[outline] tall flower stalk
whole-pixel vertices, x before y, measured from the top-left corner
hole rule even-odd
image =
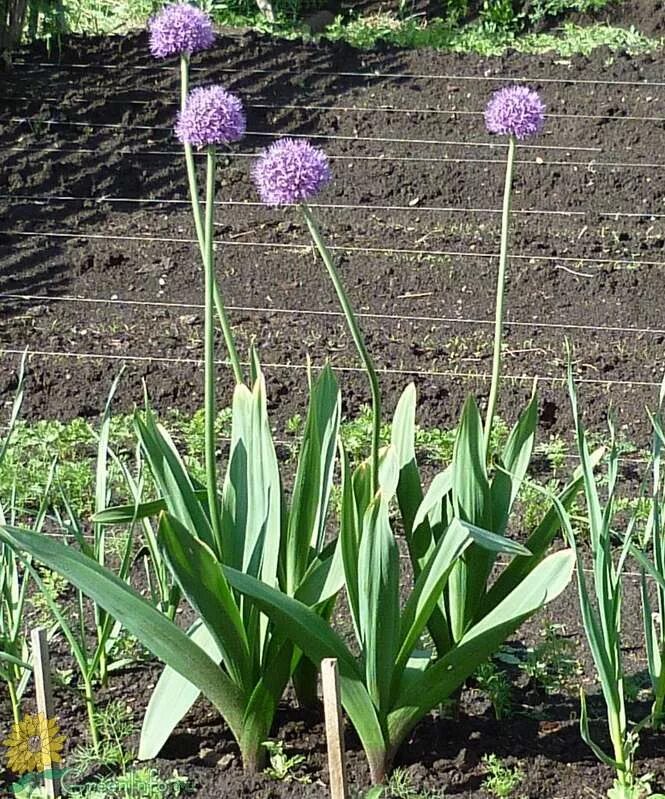
[[[214,323],[215,290],[216,286],[214,250],[214,208],[216,165],[216,146],[239,140],[245,133],[246,121],[242,104],[237,97],[219,86],[194,89],[187,98],[176,125],[176,135],[184,146],[206,148],[206,169],[205,215],[203,235],[204,295],[204,368],[205,448],[206,480],[210,513],[213,532],[217,544],[221,547],[222,536],[217,487],[215,432],[216,407],[215,392]],[[217,308],[230,360],[238,383],[242,383],[242,373],[232,331],[222,300]]]
[[[325,266],[344,314],[352,338],[369,380],[372,403],[371,483],[373,494],[378,490],[379,457],[381,417],[381,398],[378,376],[350,301],[332,256],[322,237],[318,224],[307,201],[315,197],[332,178],[328,160],[325,154],[304,140],[284,139],[275,143],[261,154],[253,169],[253,177],[263,203],[273,206],[298,205],[303,213],[311,238]]]
[[[538,94],[525,86],[511,86],[500,90],[493,95],[485,111],[485,120],[488,131],[495,134],[508,136],[508,149],[503,200],[500,252],[496,294],[494,340],[491,383],[484,427],[484,441],[487,461],[490,456],[490,443],[492,427],[498,401],[501,373],[501,353],[505,315],[505,289],[508,258],[509,230],[514,166],[517,141],[538,133],[543,126],[545,108]]]
[[[166,6],[161,12],[150,20],[150,49],[155,58],[180,57],[180,114],[184,113],[188,104],[190,64],[192,54],[208,49],[214,44],[215,34],[210,17],[199,9],[183,2]],[[189,142],[183,141],[189,191],[196,234],[201,256],[204,262],[207,256],[204,222],[204,215],[201,208],[193,145]],[[213,299],[223,334],[236,384],[244,383],[244,378],[231,329],[228,320],[222,295],[218,283],[213,281]]]

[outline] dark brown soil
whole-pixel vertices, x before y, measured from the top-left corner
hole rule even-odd
[[[252,132],[220,168],[218,195],[219,275],[243,353],[255,335],[268,378],[274,425],[304,409],[305,362],[330,360],[338,367],[348,414],[369,398],[333,295],[296,212],[259,208],[249,178],[249,157],[276,132],[316,136],[333,158],[336,179],[316,209],[363,321],[370,349],[381,367],[388,411],[408,379],[417,380],[420,423],[454,425],[467,391],[484,398],[488,384],[504,148],[486,136],[480,114],[491,91],[518,76],[541,90],[551,113],[545,133],[519,151],[508,298],[507,363],[500,413],[512,421],[539,376],[542,436],[570,431],[568,401],[562,388],[565,335],[573,341],[585,415],[591,428],[603,430],[609,402],[614,403],[624,435],[645,444],[649,429],[643,407],[655,404],[663,368],[665,264],[665,163],[661,163],[665,132],[662,56],[636,58],[599,51],[590,59],[516,56],[490,60],[428,52],[377,51],[366,55],[341,47],[275,42],[252,35],[222,39],[215,51],[196,62],[195,81],[219,80],[244,96]],[[142,38],[67,41],[58,66],[38,52],[24,52],[14,72],[0,81],[0,241],[1,341],[6,353],[0,395],[6,406],[11,402],[20,351],[32,350],[25,410],[30,418],[97,416],[121,363],[128,365],[117,409],[141,402],[143,378],[157,408],[190,411],[201,406],[200,271],[187,204],[182,158],[171,134],[177,79],[172,67],[153,63]],[[484,753],[518,759],[527,775],[518,795],[573,799],[606,790],[612,778],[578,738],[575,696],[553,701],[523,684],[516,697],[519,714],[498,723],[472,690],[465,694],[460,722],[433,718],[419,727],[402,756],[419,786],[446,787],[447,795],[481,799]],[[176,766],[196,783],[198,796],[325,797],[327,780],[321,723],[285,703],[277,732],[290,752],[307,754],[312,784],[304,786],[243,778],[230,738],[209,708],[201,703],[158,764],[165,772]],[[107,696],[125,696],[140,711],[157,672],[152,668],[120,676]],[[572,589],[547,615],[572,634],[590,678]],[[59,691],[58,708],[71,746],[80,741],[83,717],[79,701]],[[657,786],[665,784],[663,741],[646,736],[640,753]],[[348,734],[353,785],[363,786],[367,772],[356,740]],[[626,653],[633,669],[639,669],[641,632],[635,624]],[[623,612],[632,625],[639,616],[637,589],[633,585]],[[231,382],[228,374],[219,379],[219,402],[228,403]],[[527,644],[538,639],[539,618],[521,636]]]
[[[219,274],[242,349],[256,335],[278,418],[300,409],[306,354],[318,365],[327,357],[339,368],[349,412],[369,396],[357,362],[323,270],[307,245],[299,213],[260,208],[249,180],[249,154],[270,141],[271,132],[316,135],[332,156],[336,179],[316,211],[333,246],[356,308],[370,315],[363,322],[372,354],[386,373],[383,384],[389,410],[408,379],[417,380],[422,424],[452,425],[469,389],[484,397],[488,386],[499,214],[505,150],[486,135],[480,113],[490,92],[512,77],[526,76],[542,93],[552,114],[544,134],[521,149],[517,176],[509,285],[505,372],[517,379],[504,385],[500,412],[512,420],[539,375],[543,428],[551,433],[569,430],[568,402],[562,388],[564,336],[573,340],[588,424],[601,429],[611,400],[628,435],[645,442],[648,432],[643,405],[653,404],[662,372],[665,328],[662,321],[665,173],[658,159],[664,124],[661,57],[628,58],[599,51],[590,60],[513,56],[488,61],[425,51],[360,54],[345,47],[301,46],[249,36],[225,40],[195,68],[195,81],[221,80],[242,95],[248,106],[250,135],[219,170]],[[141,37],[102,41],[73,41],[64,48],[61,67],[40,66],[42,55],[31,54],[0,87],[5,108],[0,129],[2,342],[11,351],[34,350],[26,410],[31,417],[95,415],[123,359],[128,367],[118,405],[127,408],[139,400],[144,376],[155,406],[192,410],[200,405],[200,312],[200,266],[194,249],[180,154],[172,138],[176,76],[170,65],[154,64]],[[7,402],[14,383],[8,369],[1,387]],[[229,376],[220,380],[220,401],[229,401]],[[18,300],[15,295],[44,295],[44,300]]]

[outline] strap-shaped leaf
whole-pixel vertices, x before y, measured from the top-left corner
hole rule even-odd
[[[391,442],[397,455],[399,472],[399,482],[397,488],[397,498],[405,534],[415,569],[419,569],[419,558],[425,554],[429,546],[428,531],[423,528],[420,541],[413,540],[412,534],[416,527],[414,523],[416,512],[422,503],[423,491],[415,453],[415,426],[416,392],[415,386],[412,382],[404,390],[397,404],[393,418],[391,436]]]
[[[389,704],[395,659],[399,643],[400,594],[399,589],[399,553],[390,525],[388,501],[380,491],[368,508],[363,519],[363,533],[359,550],[358,579],[360,598],[359,623],[365,668],[367,689],[379,712],[386,712]]]
[[[137,521],[158,516],[161,512],[169,510],[167,503],[162,497],[158,499],[137,504],[130,504],[111,507],[93,515],[92,519],[93,523],[103,525],[115,525],[130,524]],[[200,502],[207,502],[207,493],[205,489],[194,491],[196,499]]]
[[[352,476],[347,454],[340,439],[341,491],[340,531],[339,539],[342,557],[347,596],[352,619],[357,640],[360,642],[360,601],[358,579],[358,563],[361,533],[360,528],[360,523]]]
[[[213,636],[229,674],[237,685],[247,694],[251,688],[246,681],[253,679],[249,645],[238,607],[219,563],[210,549],[202,542],[190,535],[180,522],[167,514],[160,516],[159,539],[169,566],[183,593]]]
[[[541,562],[527,578],[492,611],[469,630],[458,644],[442,658],[428,668],[420,679],[409,680],[396,699],[395,707],[388,720],[391,744],[401,742],[419,719],[451,695],[475,669],[481,663],[498,650],[501,645],[523,622],[544,605],[556,598],[571,581],[575,560],[574,554],[569,550],[564,550],[551,555]]]
[[[170,514],[181,522],[191,535],[195,535],[215,550],[214,539],[208,517],[200,500],[196,493],[196,488],[189,475],[168,432],[163,428],[155,423],[152,413],[148,411],[145,422],[137,412],[134,418],[134,427],[149,465],[151,473]]]
[[[255,576],[270,585],[277,585],[283,511],[280,475],[268,418],[264,377],[260,374],[251,392],[245,385],[237,385],[234,392],[232,414],[232,435],[228,467],[224,483],[222,511],[222,529],[223,563]],[[260,663],[264,657],[268,633],[267,621],[240,597],[239,604],[253,662]]]
[[[281,488],[279,471],[267,414],[264,377],[260,375],[251,392],[244,384],[235,387],[232,412],[232,437],[223,495],[223,531],[224,563],[259,577],[272,585],[276,583],[281,529]]]
[[[454,444],[453,459],[454,468],[453,479],[453,493],[456,514],[464,521],[468,521],[480,527],[488,528],[491,520],[486,517],[489,511],[490,489],[486,468],[482,418],[474,397],[469,395],[465,403]]]
[[[446,533],[438,540],[428,563],[419,576],[403,610],[400,628],[400,645],[395,667],[396,677],[405,666],[412,654],[416,644],[435,607],[452,567],[459,556],[472,541],[468,531],[458,519],[454,519]]]
[[[200,689],[187,678],[167,665],[162,672],[151,695],[142,724],[138,755],[139,759],[145,760],[156,758],[169,737],[200,695]],[[207,627],[198,619],[187,632],[188,637],[207,654],[214,662],[219,663],[222,657],[213,637]]]
[[[512,490],[510,502],[510,508],[517,497],[521,485],[527,473],[534,447],[538,418],[538,409],[537,398],[534,394],[512,430],[502,452],[502,462],[506,470],[512,475]]]
[[[148,603],[123,581],[77,550],[47,536],[14,528],[0,527],[0,539],[13,548],[30,553],[34,558],[60,574],[123,623],[124,627],[159,659],[192,682],[217,707],[237,739],[241,736],[244,704],[241,692],[218,665],[178,627]]]
[[[490,484],[487,475],[485,459],[485,450],[482,420],[474,396],[469,396],[464,407],[454,446],[453,461],[453,487],[452,498],[456,515],[461,519],[485,529],[490,529],[492,521]],[[455,640],[459,640],[478,614],[478,609],[485,593],[494,557],[486,550],[470,547],[455,567],[449,579],[447,595],[451,628]]]
[[[545,556],[550,545],[561,529],[561,519],[556,507],[552,505],[537,527],[526,540],[525,546],[532,553],[530,557],[517,557],[507,566],[503,570],[486,595],[481,607],[481,615],[486,613],[494,607],[514,589]],[[583,477],[580,469],[576,470],[570,483],[564,487],[558,496],[558,501],[563,509],[568,510],[581,490]],[[592,453],[591,462],[595,465],[600,462],[605,449],[599,448]]]
[[[307,569],[310,547],[319,552],[324,544],[326,519],[332,485],[341,415],[341,398],[338,385],[328,364],[313,385],[292,498],[286,537],[286,592],[293,595]]]

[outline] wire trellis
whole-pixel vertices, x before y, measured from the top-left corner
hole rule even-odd
[[[65,358],[73,360],[156,363],[172,365],[193,365],[199,367],[203,367],[203,359],[157,355],[144,355],[84,352],[64,350],[44,350],[25,346],[20,348],[10,347],[0,348],[0,352],[4,355],[50,358]],[[431,378],[450,378],[488,382],[491,378],[491,373],[456,370],[409,368],[400,368],[377,365],[376,370],[378,374],[408,376]],[[660,387],[661,381],[643,380],[575,377],[577,383],[605,386],[653,387]],[[536,374],[503,374],[502,378],[505,382],[537,384],[537,383],[565,385],[566,378],[561,376]],[[319,369],[323,367],[306,363],[262,362],[262,368],[267,371],[272,370],[287,370],[305,372],[310,368]],[[365,368],[358,366],[342,365],[334,363],[335,371],[351,373],[365,373]],[[230,362],[225,359],[216,359],[215,366],[229,366]],[[240,361],[241,366],[250,367],[251,363]]]
[[[6,230],[1,232],[6,236],[30,238],[46,238],[87,239],[113,241],[124,241],[152,243],[196,244],[196,239],[187,237],[145,236],[132,236],[81,231],[42,231]],[[351,253],[430,257],[453,257],[495,259],[499,256],[495,253],[414,248],[394,248],[329,244],[328,250]],[[665,261],[655,261],[640,259],[607,258],[603,259],[580,256],[552,256],[522,253],[518,253],[510,256],[512,260],[539,261],[569,263],[587,266],[592,265],[622,267],[633,269],[642,266],[650,266],[661,267],[665,266]],[[232,239],[215,239],[215,245],[226,247],[268,249],[282,249],[308,252],[312,251],[312,244],[303,242],[295,243],[244,241]]]
[[[313,104],[283,104],[248,102],[244,105],[247,109],[264,110],[322,111],[346,114],[365,113],[390,113],[412,115],[477,116],[484,116],[484,110],[474,109],[413,107],[405,108],[386,106],[352,106]],[[548,112],[547,118],[565,120],[578,120],[620,122],[647,122],[660,123],[665,122],[665,116],[642,116],[625,114],[572,114]],[[152,99],[106,99],[106,105],[127,105],[145,107],[150,105],[155,95],[173,96],[173,92],[165,90],[151,90]],[[0,96],[0,102],[35,102],[34,97],[16,95]],[[96,99],[95,95],[77,97],[67,94],[67,104],[78,103],[88,103]],[[62,103],[62,97],[38,97],[40,103]],[[176,101],[162,104],[166,108],[178,108]]]
[[[356,78],[396,80],[410,79],[419,80],[434,80],[506,83],[510,82],[529,83],[536,85],[547,84],[635,87],[642,88],[665,88],[665,82],[648,80],[617,80],[585,79],[569,77],[528,76],[507,74],[503,75],[473,75],[438,73],[383,72],[379,70],[366,71],[322,70],[308,70],[308,75],[326,77],[352,77]],[[122,71],[173,72],[172,66],[157,64],[128,66],[121,64],[42,62],[37,63],[14,60],[15,64],[31,70],[38,69],[85,69],[98,69],[104,71]],[[216,67],[216,72],[224,74],[251,74],[280,75],[289,68],[285,65],[280,69],[264,69],[248,66],[240,68],[226,67]],[[205,67],[194,65],[190,67],[192,72],[207,72]]]
[[[107,306],[162,308],[190,310],[204,310],[204,304],[167,301],[121,299],[116,297],[100,298],[80,296],[1,293],[0,300],[43,303],[58,302]],[[515,320],[510,318],[505,321],[506,327],[521,327],[563,330],[576,330],[609,334],[614,333],[637,335],[665,335],[665,328],[633,327],[583,324],[571,322],[548,322],[537,319],[530,321]],[[427,322],[458,326],[475,325],[494,326],[496,320],[488,318],[464,317],[451,317],[428,315],[383,313],[370,311],[359,311],[355,315],[360,318],[383,320],[393,322]],[[227,304],[227,310],[238,313],[275,314],[293,316],[318,316],[345,319],[343,312],[324,309],[289,308],[268,306],[250,306]]]

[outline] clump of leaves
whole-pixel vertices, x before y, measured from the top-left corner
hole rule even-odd
[[[491,703],[497,720],[509,717],[512,711],[512,686],[509,678],[505,671],[501,669],[492,661],[488,661],[477,668],[475,675],[476,685],[479,691],[484,694]]]
[[[581,662],[575,657],[575,644],[570,638],[566,637],[565,627],[560,624],[548,624],[541,631],[541,643],[528,650],[527,660],[520,666],[528,676],[544,688],[546,692],[553,693],[564,690],[572,685],[582,672]]]
[[[269,766],[265,769],[265,773],[273,779],[288,783],[295,781],[303,784],[307,784],[311,782],[311,778],[305,774],[298,774],[297,771],[302,764],[306,762],[306,758],[302,755],[294,755],[290,756],[285,753],[283,741],[268,741],[263,742],[263,747],[267,750],[269,758]]]
[[[502,799],[511,795],[521,784],[525,777],[524,772],[517,766],[511,768],[503,763],[499,757],[494,754],[483,756],[482,762],[488,773],[488,775],[483,782],[483,788],[496,797]]]

